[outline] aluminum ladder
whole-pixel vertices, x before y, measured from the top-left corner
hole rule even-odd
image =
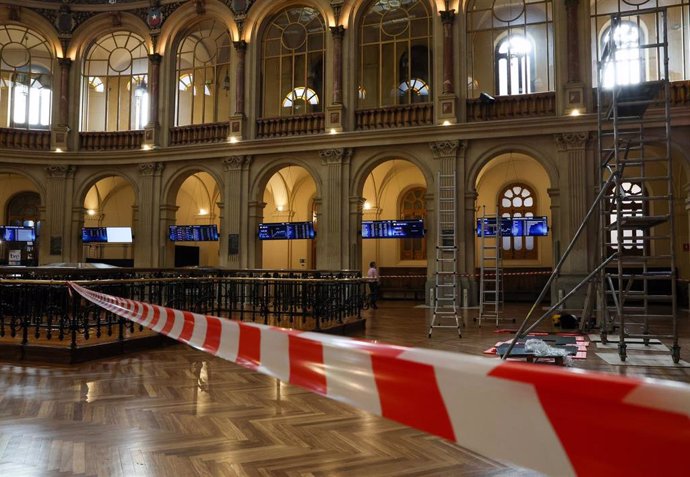
[[[462,336],[461,325],[458,315],[458,302],[457,248],[456,235],[456,177],[454,165],[447,165],[448,170],[441,170],[438,175],[437,188],[438,207],[437,234],[433,312],[428,332],[429,338],[435,328],[457,328],[458,337]]]
[[[503,311],[503,276],[501,250],[502,241],[501,218],[497,215],[487,215],[485,206],[484,212],[479,221],[480,255],[480,293],[479,313],[477,319],[477,323],[480,328],[483,320],[494,320],[497,327]]]

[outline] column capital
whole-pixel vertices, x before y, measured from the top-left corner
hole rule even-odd
[[[577,149],[585,149],[590,138],[590,132],[586,131],[584,132],[580,132],[564,133],[554,134],[554,139],[559,151],[565,151]]]
[[[248,44],[245,40],[241,40],[237,41],[233,41],[233,45],[236,51],[240,52],[241,50],[242,52],[246,51]]]
[[[149,55],[148,54],[149,61],[154,64],[160,64],[162,60],[162,55],[161,55],[158,53],[154,53]]]
[[[447,23],[453,23],[456,16],[454,8],[449,10],[441,11],[439,12],[441,17],[442,23],[446,24]]]
[[[334,26],[330,27],[330,29],[331,33],[334,38],[342,39],[344,36],[346,28],[342,25],[336,25],[338,26]]]
[[[69,69],[71,66],[73,62],[72,59],[67,57],[68,58],[58,58],[58,63],[61,67]]]
[[[579,6],[579,0],[564,0],[564,3],[566,7],[575,7]]]
[[[429,144],[435,159],[449,158],[453,158],[457,157],[457,153],[465,147],[465,143],[463,141],[455,140],[451,140],[447,141],[440,141]]]
[[[47,173],[50,178],[58,179],[64,179],[73,177],[77,167],[70,165],[53,165],[51,166],[47,166],[45,169]]]
[[[223,159],[223,167],[224,171],[237,171],[241,170],[247,166],[251,163],[251,156],[230,156]]]
[[[141,176],[149,176],[160,175],[160,174],[164,168],[164,164],[159,162],[153,162],[151,163],[143,163],[138,165],[138,169]]]
[[[352,150],[348,148],[333,148],[319,151],[319,155],[321,159],[322,165],[328,165],[345,164],[349,163],[350,159],[352,155]]]

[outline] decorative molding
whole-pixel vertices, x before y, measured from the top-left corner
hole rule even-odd
[[[150,163],[143,163],[138,165],[140,175],[145,176],[151,176],[160,174],[164,168],[164,164],[159,162],[154,162]]]
[[[73,177],[77,167],[70,165],[53,165],[45,167],[45,169],[49,177],[57,179],[57,178],[64,179]]]
[[[337,26],[330,27],[330,29],[331,33],[334,39],[343,39],[345,32],[345,28],[342,24]]]
[[[348,164],[351,158],[352,154],[352,149],[346,148],[333,148],[319,151],[319,156],[321,157],[322,165],[327,165]]]
[[[441,11],[439,12],[441,17],[442,23],[453,23],[456,16],[454,8],[449,10]]]
[[[429,144],[432,151],[434,158],[437,159],[446,158],[450,157],[455,158],[459,149],[462,150],[465,145],[460,141],[457,140],[453,141],[441,141]]]
[[[344,0],[331,0],[330,5],[333,11],[336,25],[340,24],[340,16],[341,12],[344,2]]]
[[[229,156],[223,160],[223,167],[224,171],[238,171],[249,165],[251,162],[251,156]]]
[[[585,132],[561,133],[553,135],[559,151],[566,151],[576,149],[583,149],[585,148],[590,137],[590,132]]]

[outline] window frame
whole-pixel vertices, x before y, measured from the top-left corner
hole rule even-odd
[[[536,216],[538,211],[538,202],[535,188],[523,182],[516,181],[507,184],[500,189],[498,200],[498,213],[499,217],[523,217]],[[535,261],[539,259],[538,241],[536,237],[502,237],[501,249],[503,260],[531,260]],[[521,197],[524,199],[532,197],[532,206],[515,206],[512,200],[514,196],[523,194],[514,191],[515,186],[529,192],[529,194]],[[504,199],[512,201],[510,206],[504,206]],[[512,192],[512,196],[507,195],[508,190]],[[520,245],[521,249],[516,249],[516,244]],[[532,248],[527,248],[531,242]]]

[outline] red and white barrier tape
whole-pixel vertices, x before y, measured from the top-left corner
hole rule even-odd
[[[69,284],[83,297],[114,313],[206,352],[364,410],[453,441],[488,457],[535,469],[550,475],[669,475],[687,471],[690,465],[690,386],[682,383],[630,378],[589,372],[494,360],[448,352],[388,345],[311,332],[302,332],[202,315],[120,298],[91,291],[75,284]]]

